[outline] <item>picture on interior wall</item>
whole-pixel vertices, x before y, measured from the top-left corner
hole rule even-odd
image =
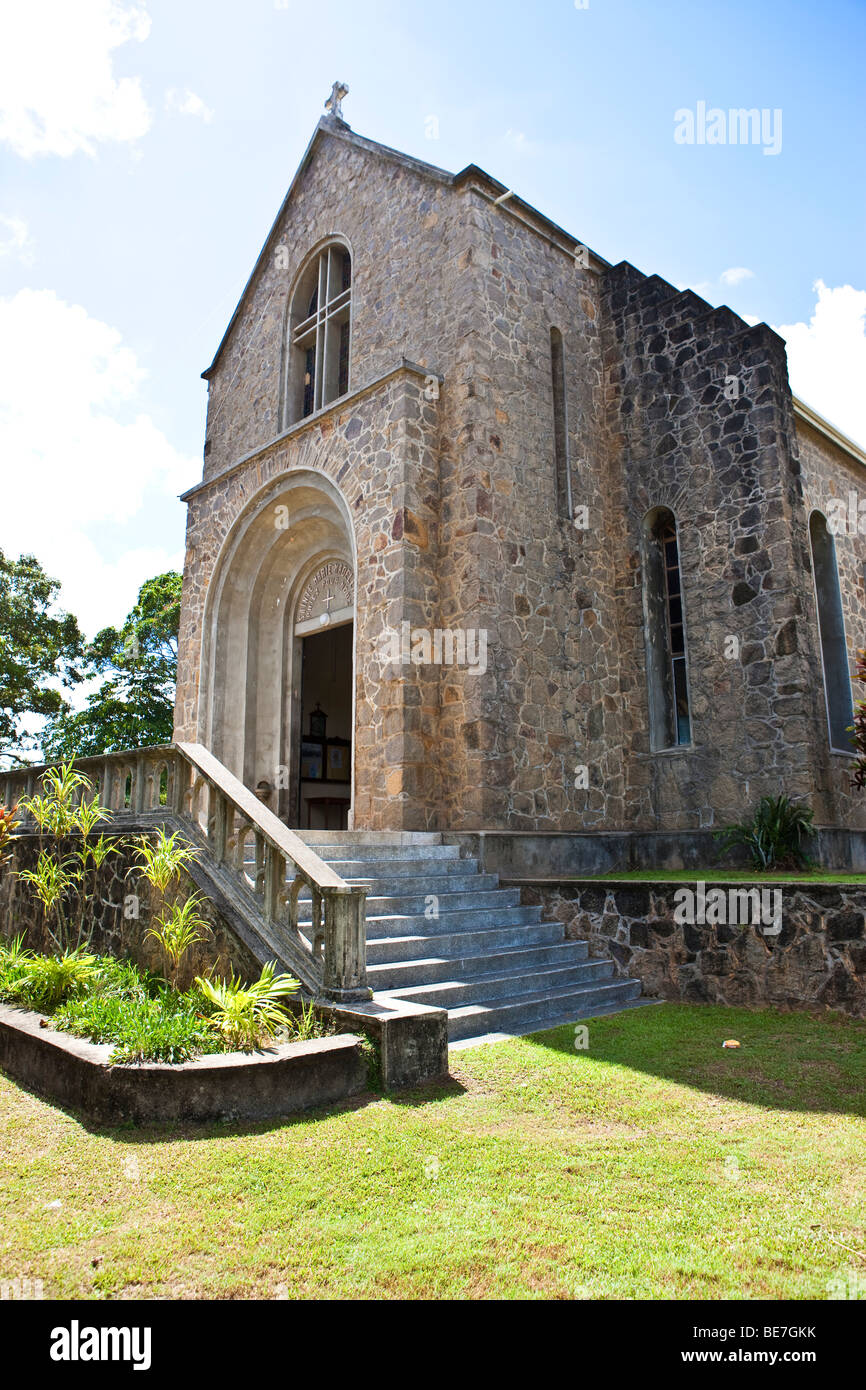
[[[322,741],[314,739],[303,739],[301,747],[301,780],[324,780],[324,745]]]
[[[350,778],[350,741],[337,738],[328,741],[327,748],[327,779],[333,781],[343,781],[348,782]]]

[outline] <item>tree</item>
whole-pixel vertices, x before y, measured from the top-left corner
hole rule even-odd
[[[68,707],[61,691],[79,682],[83,642],[76,618],[55,608],[60,583],[47,575],[34,555],[22,555],[15,561],[0,551],[0,756],[5,762],[24,763],[23,751],[38,748],[38,737],[22,728],[22,716],[29,714],[59,718]]]
[[[171,571],[143,583],[136,604],[120,628],[103,628],[86,650],[88,671],[106,676],[100,687],[88,696],[85,707],[78,712],[60,711],[42,734],[45,759],[70,758],[170,742],[172,737],[181,587],[181,574]]]

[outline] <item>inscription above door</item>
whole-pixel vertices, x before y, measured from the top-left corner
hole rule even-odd
[[[331,622],[344,622],[351,619],[354,600],[353,574],[350,565],[341,561],[330,561],[317,568],[304,585],[298,605],[296,631],[309,631],[328,626]]]

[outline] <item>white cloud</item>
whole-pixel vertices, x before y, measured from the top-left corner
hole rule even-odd
[[[723,271],[719,277],[722,284],[729,286],[735,286],[748,279],[754,278],[754,272],[747,268],[743,267],[733,267]]]
[[[197,479],[197,461],[182,456],[139,406],[138,395],[146,374],[115,328],[90,317],[82,307],[64,303],[51,291],[22,290],[11,299],[0,299],[0,434],[3,440],[4,492],[0,520],[0,545],[9,553],[33,552],[62,585],[62,600],[89,633],[125,617],[143,580],[179,563],[181,557],[163,545],[161,533],[136,530],[136,518],[145,504],[162,504]],[[129,532],[134,543],[123,546]]]
[[[142,42],[148,37],[151,21],[144,5],[103,0],[0,0],[0,28],[4,37],[0,51],[0,139],[25,158],[48,154],[70,156],[80,151],[94,156],[98,142],[134,140],[144,135],[151,125],[151,115],[138,77],[116,78],[113,73],[113,50],[132,40]]]
[[[7,257],[19,260],[26,265],[33,264],[33,244],[26,221],[20,218],[0,213],[0,261]]]
[[[529,140],[523,132],[508,129],[505,133],[504,142],[513,152],[519,155],[529,155],[535,153],[539,147],[535,142]]]
[[[866,395],[863,388],[866,377],[866,290],[858,290],[849,285],[832,288],[819,279],[813,286],[818,296],[815,309],[809,322],[778,326],[776,330],[786,341],[792,391],[861,445],[866,445]]]
[[[174,112],[199,118],[208,124],[212,121],[214,113],[198,95],[187,89],[182,93],[175,89],[171,89],[166,92],[165,105],[167,111]]]

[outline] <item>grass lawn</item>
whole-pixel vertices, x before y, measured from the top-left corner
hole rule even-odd
[[[304,1118],[255,1126],[89,1131],[76,1117],[37,1099],[0,1075],[0,1278],[42,1278],[46,1297],[274,1298],[296,1297],[826,1298],[828,1280],[853,1269],[866,1276],[865,1245],[864,1225],[866,1026],[842,1018],[671,1004],[644,1008],[589,1022],[589,1051],[575,1052],[572,1027],[452,1054],[452,1080],[423,1090],[361,1101]],[[728,1036],[742,1041],[739,1051],[720,1048]]]

